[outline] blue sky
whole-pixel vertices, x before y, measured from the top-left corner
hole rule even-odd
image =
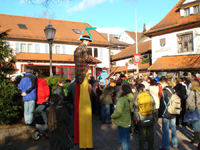
[[[125,30],[132,31],[136,31],[136,23],[135,13],[137,9],[137,31],[140,32],[142,31],[145,22],[147,29],[152,27],[164,18],[169,11],[177,4],[179,0],[69,0],[65,2],[58,4],[52,4],[47,10],[40,2],[44,0],[33,0],[36,4],[27,3],[23,2],[26,0],[1,0],[0,3],[1,5],[0,14],[7,14],[23,16],[28,16],[35,17],[42,16],[43,12],[47,12],[47,16],[49,17],[53,15],[55,19],[60,20],[64,20],[80,22],[86,22],[93,26],[97,27],[97,31],[101,32],[121,34]]]

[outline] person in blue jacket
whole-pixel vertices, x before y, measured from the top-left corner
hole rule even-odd
[[[108,79],[105,79],[110,75],[107,73],[107,69],[108,68],[104,67],[99,77],[99,84],[102,85],[108,85],[110,83]]]
[[[23,97],[24,105],[24,116],[25,124],[28,125],[32,125],[33,121],[33,112],[35,108],[35,101],[37,96],[36,91],[36,77],[37,76],[33,75],[33,71],[32,67],[28,66],[26,68],[26,73],[24,77],[23,77],[18,85],[18,89],[21,90],[21,96]]]

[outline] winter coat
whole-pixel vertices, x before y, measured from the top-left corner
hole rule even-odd
[[[155,121],[156,119],[157,121],[157,116],[155,104],[155,101],[152,95],[150,94],[149,94],[151,98],[153,106],[153,110],[152,114],[145,116],[142,115],[139,110],[138,101],[137,102],[138,96],[139,94],[144,92],[145,91],[140,91],[142,92],[136,93],[138,94],[134,96],[133,106],[134,110],[134,121],[138,121],[138,125],[141,126],[145,126],[152,125]]]
[[[172,119],[176,117],[176,115],[169,114],[164,103],[165,100],[166,106],[169,102],[169,99],[167,98],[171,98],[172,95],[170,91],[168,90],[169,88],[172,92],[173,94],[174,90],[171,85],[168,85],[166,86],[162,89],[162,93],[163,93],[161,96],[160,102],[160,106],[158,114],[159,117],[167,118],[168,119]],[[164,115],[163,117],[163,114],[165,110],[166,108],[166,111]],[[166,89],[167,87],[168,89]]]
[[[174,88],[177,94],[181,99],[181,100],[185,100],[186,93],[186,89],[185,86],[179,83],[180,84],[177,84]]]
[[[21,90],[21,93],[25,92],[28,95],[24,96],[23,97],[23,101],[37,100],[36,99],[37,95],[36,90],[36,77],[31,73],[26,73],[24,77],[23,77],[18,85],[18,89]]]
[[[130,112],[132,107],[132,103],[134,99],[134,97],[132,93],[128,93],[130,94],[127,94],[127,96],[124,96],[120,97],[116,105],[116,108],[114,112],[111,116],[112,119],[114,119],[114,124],[121,127],[125,128],[129,128],[131,124],[131,117]]]
[[[159,86],[149,86],[149,89],[150,93],[153,97],[155,101],[155,108],[158,109],[159,109],[160,105],[160,101],[158,96],[159,90]]]
[[[114,90],[113,94],[114,98],[113,104],[116,105],[119,98],[121,85],[117,85],[112,89]]]
[[[107,85],[110,83],[108,79],[106,79],[109,75],[106,71],[102,71],[99,77],[99,84],[102,85],[106,85],[106,83],[105,82],[107,81]],[[105,80],[106,80],[106,81],[105,81]]]
[[[101,89],[100,87],[99,89],[100,93],[99,91],[100,95],[100,104],[103,105],[108,105],[113,103],[112,100],[111,93],[112,95],[113,91],[112,87],[108,85],[109,86],[105,86],[107,87]]]
[[[66,137],[68,133],[67,134],[67,129],[68,129],[72,121],[72,120],[67,110],[63,107],[59,105],[57,105],[56,108],[56,113],[57,125],[57,129],[53,131],[48,130],[49,135],[50,149],[51,150],[61,150],[61,146],[59,141],[60,139],[58,138],[62,138],[62,139],[66,138]],[[46,111],[47,116],[48,118],[49,113],[49,109],[48,107]]]
[[[43,78],[39,78],[37,81],[37,99],[36,104],[42,104],[43,102],[47,102],[47,98],[49,98],[50,94],[50,92],[49,87],[47,83]]]
[[[197,106],[197,109],[200,109],[200,87],[191,87],[190,91],[190,95],[189,93],[187,100],[186,101],[186,109],[188,109],[195,110],[196,106]],[[197,105],[195,103],[195,98],[196,96],[196,101]],[[195,92],[194,91],[196,91],[196,95]]]

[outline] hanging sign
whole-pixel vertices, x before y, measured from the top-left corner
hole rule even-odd
[[[140,62],[141,54],[134,54],[134,63],[138,64],[137,63],[139,64]]]

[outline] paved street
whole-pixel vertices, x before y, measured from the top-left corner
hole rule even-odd
[[[94,149],[97,150],[121,150],[118,137],[117,127],[113,124],[108,125],[108,124],[101,125],[101,121],[98,119],[100,118],[95,115],[93,115],[93,137]],[[0,150],[49,150],[49,144],[47,139],[42,139],[38,141],[35,141],[31,139],[28,140],[10,143],[5,145],[0,146]],[[192,137],[193,132],[191,128],[192,127],[183,127],[177,126],[177,133],[179,146],[179,150],[196,150],[197,145],[193,145],[188,142],[192,139]],[[162,138],[161,119],[159,119],[158,123],[155,124],[155,130],[154,134],[155,140],[155,150],[158,150],[161,145]],[[133,150],[137,150],[138,148],[138,134],[135,133],[130,135],[131,145],[131,149]],[[78,145],[74,145],[74,146],[73,150],[79,150]],[[146,150],[147,148],[147,142],[146,144]],[[169,149],[173,150],[173,147]]]

